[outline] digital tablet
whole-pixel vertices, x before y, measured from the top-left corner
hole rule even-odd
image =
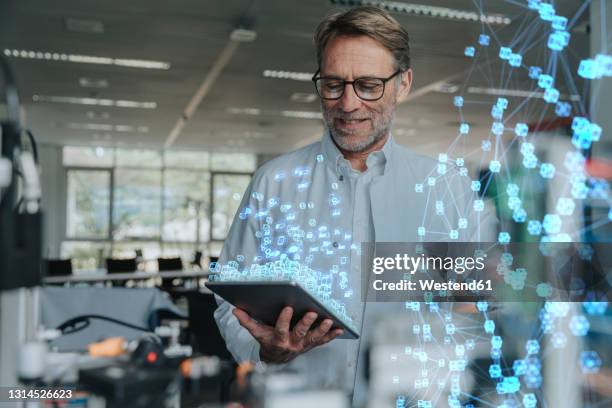
[[[333,321],[332,329],[340,328],[345,331],[337,338],[350,339],[359,339],[359,334],[345,323],[317,299],[301,287],[298,283],[291,281],[263,281],[227,282],[216,281],[218,282],[206,282],[206,286],[212,291],[236,307],[245,311],[253,318],[267,325],[274,326],[280,313],[285,306],[291,306],[294,311],[291,323],[291,328],[308,312],[315,312],[318,316],[317,320],[312,327],[316,327],[322,320],[327,318]]]

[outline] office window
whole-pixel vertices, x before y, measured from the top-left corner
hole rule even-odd
[[[83,167],[112,167],[114,158],[113,157],[114,153],[113,149],[100,147],[79,147],[67,146],[63,148],[63,162],[64,166]]]
[[[63,160],[67,171],[67,218],[66,239],[62,245],[62,255],[76,260],[75,269],[93,269],[99,265],[104,266],[104,257],[133,257],[137,249],[143,251],[146,269],[154,268],[157,256],[181,256],[187,265],[191,261],[196,250],[203,250],[205,254],[218,254],[255,167],[255,154],[232,154],[174,150],[163,152],[149,149],[95,148],[89,147],[65,147]]]
[[[162,240],[173,242],[208,242],[210,234],[210,222],[209,218],[210,204],[210,172],[167,169],[164,172],[164,200],[164,210],[162,234]]]
[[[115,162],[116,166],[135,167],[148,167],[159,168],[162,164],[162,157],[160,152],[155,150],[141,149],[116,149],[115,155],[116,153]]]
[[[213,171],[226,172],[230,171],[237,172],[253,172],[256,167],[256,159],[255,155],[251,154],[230,153],[226,154],[220,153],[213,153],[211,159],[211,168]]]
[[[167,167],[200,169],[208,170],[210,167],[210,155],[208,152],[194,151],[166,151],[164,154],[164,165]]]
[[[115,169],[115,176],[113,218],[113,239],[120,240],[124,239],[155,238],[160,237],[161,209],[161,173],[157,171],[125,169]]]
[[[66,233],[69,238],[107,239],[109,235],[110,197],[111,173],[107,170],[68,170],[67,175],[67,197],[66,201],[67,211],[67,224]]]
[[[251,179],[250,175],[222,174],[213,174],[213,191],[212,240],[221,240],[225,238],[229,230],[235,214],[239,207],[243,194]]]

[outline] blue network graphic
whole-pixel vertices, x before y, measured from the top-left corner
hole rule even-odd
[[[612,56],[604,52],[576,63],[571,59],[572,29],[592,3],[584,0],[574,16],[557,15],[554,4],[538,0],[505,0],[517,8],[516,29],[508,43],[502,43],[496,31],[483,20],[481,33],[463,50],[464,57],[472,60],[471,70],[459,92],[451,98],[460,120],[456,138],[447,150],[438,154],[438,161],[426,179],[406,187],[418,194],[428,194],[440,179],[452,172],[465,180],[474,197],[465,214],[460,214],[457,225],[450,225],[445,215],[449,210],[443,201],[430,200],[427,210],[446,220],[448,231],[430,231],[424,222],[415,232],[421,241],[459,240],[459,232],[486,210],[488,200],[497,204],[500,227],[495,248],[502,251],[513,242],[532,242],[544,256],[555,256],[543,243],[579,243],[581,259],[590,259],[594,251],[589,242],[597,230],[612,223],[612,198],[608,181],[590,176],[586,167],[591,148],[603,138],[602,128],[591,120],[587,101],[589,82],[612,76]],[[411,367],[411,375],[389,374],[388,382],[395,392],[395,408],[466,407],[549,407],[544,383],[563,380],[563,373],[545,376],[546,361],[568,352],[568,344],[578,344],[582,349],[575,353],[575,361],[563,368],[587,379],[610,362],[587,342],[593,319],[605,318],[609,301],[599,292],[588,293],[582,302],[560,302],[550,296],[554,293],[544,277],[533,283],[526,282],[536,269],[505,252],[496,268],[508,291],[535,291],[541,302],[528,305],[512,305],[509,315],[502,305],[482,301],[469,305],[446,302],[407,302],[402,309],[411,323],[401,330],[405,333],[403,353],[389,356],[390,363]],[[283,202],[277,197],[268,197],[262,192],[252,191],[237,215],[241,223],[255,218],[262,227],[254,232],[260,253],[239,255],[225,264],[210,265],[218,280],[296,280],[350,324],[354,325],[346,306],[356,295],[349,283],[349,264],[361,254],[360,242],[354,242],[351,231],[307,217],[311,209],[327,206],[331,220],[340,219],[346,209],[336,183],[330,184],[326,202],[308,201],[312,169],[325,158],[318,154],[311,165],[278,171],[273,177],[277,183],[289,179],[295,184],[295,202]],[[543,124],[552,122],[565,123],[571,131],[561,160],[554,161],[543,154],[554,141],[542,135]],[[470,124],[469,107],[490,105],[490,127],[474,151],[466,151],[466,139],[480,136]],[[598,218],[582,214],[590,199],[607,205],[606,214]],[[479,85],[484,78],[495,92],[480,96],[468,91],[472,83]],[[312,263],[317,258],[333,259],[331,270],[317,270]],[[470,180],[468,161],[477,163],[481,174]],[[479,13],[484,16],[483,1],[473,1]],[[604,399],[591,406],[612,405],[612,399]],[[538,200],[553,203],[549,205],[537,205]],[[294,222],[307,219],[306,225]]]

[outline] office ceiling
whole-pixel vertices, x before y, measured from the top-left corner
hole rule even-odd
[[[170,63],[170,69],[148,69],[9,56],[9,60],[15,70],[27,122],[42,143],[147,147],[163,147],[176,122],[228,43],[230,32],[239,25],[251,28],[258,34],[255,41],[240,44],[211,86],[208,93],[171,147],[280,154],[315,140],[322,132],[318,100],[311,100],[314,90],[311,82],[263,77],[265,69],[313,73],[316,69],[311,35],[320,19],[338,5],[326,0],[148,0],[114,1],[64,0],[51,2],[43,0],[5,0],[0,3],[0,49],[159,61]],[[509,69],[496,58],[499,46],[493,37],[489,49],[478,47],[478,36],[483,28],[480,22],[458,21],[396,13],[396,17],[411,33],[415,98],[401,105],[397,112],[395,134],[400,142],[426,152],[443,151],[456,136],[461,119],[452,103],[453,96],[460,93],[473,102],[465,105],[463,119],[471,124],[473,136],[467,143],[477,143],[491,127],[490,107],[496,96],[468,92],[468,87],[530,89],[534,86],[524,68],[515,70],[511,80],[507,81]],[[494,31],[501,44],[509,44],[512,38],[531,27],[527,23],[536,19],[534,12],[518,5],[527,1],[483,0],[485,13],[501,13],[512,20],[512,24],[484,26],[486,32]],[[48,102],[48,97],[92,98],[155,103],[155,109]],[[588,18],[588,10],[577,20],[568,57],[571,68],[588,54],[588,39],[582,22]],[[472,0],[413,0],[417,3],[477,12]],[[528,114],[522,113],[517,119],[533,122],[552,115],[543,102],[533,102]],[[545,37],[526,52],[524,63],[546,61]],[[583,3],[579,0],[555,1],[558,13],[571,18]],[[476,61],[463,55],[467,45],[475,45],[480,55]],[[525,98],[510,98],[511,106],[520,103]],[[80,84],[85,78],[94,84]],[[573,91],[561,88],[562,95]]]

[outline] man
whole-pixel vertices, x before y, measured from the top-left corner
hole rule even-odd
[[[362,339],[367,339],[366,307],[359,297],[360,279],[360,243],[379,241],[412,242],[424,239],[447,241],[449,230],[459,230],[462,240],[474,239],[474,228],[458,229],[458,221],[471,211],[473,197],[464,177],[453,171],[435,177],[437,183],[428,187],[431,200],[445,201],[447,209],[442,216],[433,213],[427,194],[415,194],[415,183],[426,183],[437,163],[397,145],[390,134],[396,107],[409,93],[412,82],[408,33],[387,13],[375,7],[359,7],[328,16],[318,27],[315,36],[319,69],[313,79],[321,101],[326,130],[321,141],[268,162],[257,171],[247,191],[224,246],[219,262],[241,261],[241,268],[272,261],[281,252],[307,264],[314,270],[329,272],[338,284],[333,295],[346,301],[347,310],[362,332]],[[293,312],[289,306],[282,311],[274,328],[258,323],[246,313],[219,299],[220,304],[214,316],[235,360],[287,364],[310,377],[314,386],[353,389],[357,377],[359,356],[364,350],[360,341],[337,339],[342,330],[331,330],[331,321],[325,320],[315,327],[316,313],[306,313],[293,328],[289,325]],[[442,235],[429,236],[417,235],[419,226]]]

